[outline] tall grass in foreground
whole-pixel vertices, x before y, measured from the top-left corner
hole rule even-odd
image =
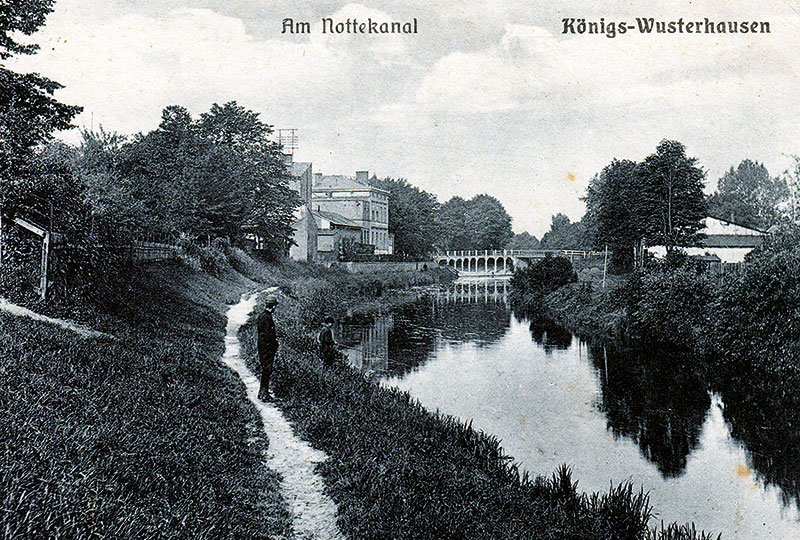
[[[647,530],[651,512],[647,495],[626,482],[602,494],[580,494],[568,468],[564,466],[551,477],[528,477],[501,448],[497,439],[451,417],[427,411],[406,393],[380,386],[345,366],[325,368],[314,353],[314,340],[299,321],[308,320],[307,307],[300,301],[284,298],[277,313],[278,325],[283,334],[273,386],[281,408],[294,423],[301,436],[329,454],[330,460],[320,466],[328,491],[339,506],[339,526],[352,539],[634,539],[661,538],[660,533]],[[256,371],[252,321],[240,330],[244,356]],[[664,538],[705,539],[688,529],[670,525]]]
[[[194,539],[261,539],[290,537],[290,520],[274,474],[264,467],[262,455],[268,444],[255,413],[234,376],[223,369],[219,361],[222,350],[225,302],[241,294],[241,282],[222,281],[174,267],[152,267],[133,277],[114,314],[94,314],[97,323],[114,333],[116,341],[85,340],[68,331],[0,313],[0,489],[0,538],[133,539],[179,538]]]

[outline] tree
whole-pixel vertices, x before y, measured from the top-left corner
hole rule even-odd
[[[591,247],[590,243],[587,239],[587,233],[585,224],[581,221],[572,223],[566,215],[559,213],[552,217],[551,227],[549,231],[543,235],[540,246],[544,249],[582,249]]]
[[[659,144],[655,153],[645,158],[637,169],[641,182],[643,199],[642,204],[643,214],[646,218],[646,235],[645,242],[649,245],[665,245],[668,251],[677,245],[695,245],[700,238],[698,232],[707,213],[707,208],[703,192],[705,172],[696,165],[697,160],[686,156],[684,145],[676,141],[662,140]]]
[[[536,250],[541,248],[541,242],[535,237],[526,231],[521,233],[515,234],[506,247],[507,249],[520,250]]]
[[[512,302],[525,308],[533,308],[548,294],[569,283],[577,282],[577,275],[569,259],[559,256],[554,257],[548,254],[545,258],[537,261],[527,267],[516,270],[510,281]]]
[[[511,219],[500,201],[486,194],[478,195],[467,201],[459,197],[455,197],[443,204],[440,211],[439,219],[443,235],[441,245],[447,250],[491,250],[504,248],[513,236],[511,225]]]
[[[643,212],[643,203],[636,163],[632,161],[615,159],[591,180],[587,193],[587,214],[585,219],[588,224],[595,248],[604,248],[607,244],[612,253],[613,269],[617,271],[629,271],[632,267],[645,232],[647,221]]]
[[[788,217],[790,222],[796,224],[800,224],[800,156],[793,155],[793,168],[785,171],[783,177],[788,189]]]
[[[708,199],[709,213],[722,219],[726,219],[742,225],[766,230],[778,222],[780,215],[779,207],[789,199],[789,189],[784,178],[772,178],[763,164],[744,159],[735,170],[732,166],[719,180],[717,191]]]
[[[445,250],[461,250],[474,249],[468,228],[466,223],[469,205],[467,201],[460,197],[453,197],[445,203],[441,205],[438,219],[441,231],[440,246]]]
[[[669,252],[675,246],[696,244],[700,239],[699,231],[706,216],[706,205],[702,190],[705,174],[696,164],[696,159],[687,157],[684,146],[680,142],[663,140],[654,153],[640,163],[624,160],[615,160],[593,179],[587,192],[587,211],[586,222],[596,247],[607,245],[612,249],[614,269],[627,272],[639,258],[643,246],[664,245]]]
[[[469,223],[470,229],[474,231],[474,239],[475,249],[482,250],[503,249],[513,236],[511,225],[512,220],[500,201],[493,197],[485,194],[474,196],[470,201],[471,207],[469,215],[470,219]]]
[[[0,66],[0,204],[8,210],[20,205],[31,204],[27,196],[37,185],[36,167],[29,167],[33,152],[36,146],[50,140],[54,131],[72,128],[70,121],[82,108],[63,104],[54,99],[52,95],[61,85],[38,74],[18,74]],[[38,45],[18,43],[16,35],[31,35],[45,22],[45,18],[52,10],[53,0],[27,0],[23,2],[5,3],[0,9],[0,60],[5,60],[16,54],[33,54],[38,49]]]
[[[143,205],[150,227],[164,231],[187,234],[192,237],[229,237],[235,241],[242,241],[246,232],[256,233],[267,245],[274,255],[282,253],[293,234],[294,211],[299,205],[298,195],[288,187],[288,176],[280,146],[270,139],[272,128],[260,121],[257,114],[231,101],[221,106],[215,104],[196,121],[183,107],[171,106],[164,109],[158,129],[137,137],[123,147],[119,167],[120,174],[129,183],[132,194]]]
[[[200,131],[218,146],[223,146],[230,151],[239,169],[235,172],[242,187],[247,204],[241,226],[256,233],[269,245],[274,256],[283,251],[293,237],[294,212],[300,205],[299,195],[288,186],[289,176],[279,144],[270,139],[272,127],[260,121],[257,113],[248,110],[233,101],[220,106],[215,103],[209,112],[202,115],[199,124]]]
[[[422,190],[410,184],[404,179],[385,178],[381,180],[375,178],[370,182],[376,187],[389,191],[389,232],[394,234],[394,253],[416,256],[425,256],[432,251],[439,238],[439,228],[437,222],[437,214],[440,206],[435,195]]]

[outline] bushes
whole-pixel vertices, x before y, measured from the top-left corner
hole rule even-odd
[[[740,278],[724,287],[703,341],[705,348],[716,353],[725,363],[738,368],[755,364],[759,369],[796,376],[800,373],[800,232],[795,231],[775,238],[748,256],[747,265]]]
[[[708,313],[716,298],[716,290],[712,282],[704,275],[698,273],[690,264],[674,268],[666,265],[647,270],[638,270],[632,273],[627,283],[618,293],[626,307],[625,332],[626,337],[636,343],[647,342],[651,344],[672,345],[693,349],[697,344],[707,320]]]
[[[512,302],[522,306],[533,307],[541,303],[544,296],[569,283],[577,282],[577,275],[573,268],[572,264],[568,259],[559,256],[553,257],[549,255],[526,268],[516,270],[510,281]]]

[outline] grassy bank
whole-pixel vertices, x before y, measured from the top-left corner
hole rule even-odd
[[[0,506],[3,515],[0,537],[9,538],[278,538],[289,537],[289,513],[278,493],[278,479],[263,466],[262,455],[268,444],[255,413],[234,376],[221,367],[225,306],[254,284],[232,272],[216,277],[174,266],[137,269],[107,312],[94,305],[51,306],[51,312],[67,311],[116,336],[110,341],[86,340],[69,331],[0,312],[0,375],[4,382],[0,397],[0,439],[1,443]]]
[[[658,532],[647,529],[650,512],[646,495],[634,492],[628,483],[603,494],[581,495],[566,469],[548,478],[522,476],[511,458],[505,455],[496,439],[450,417],[427,411],[407,394],[384,388],[348,367],[325,368],[315,353],[314,324],[325,301],[327,285],[317,282],[311,287],[288,287],[275,315],[282,337],[272,386],[280,407],[294,423],[301,436],[329,454],[330,460],[320,467],[329,492],[339,506],[341,528],[351,538],[367,539],[514,538],[621,538],[706,538],[673,524]],[[244,357],[256,372],[253,322],[240,329]]]

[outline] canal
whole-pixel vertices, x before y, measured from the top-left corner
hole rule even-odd
[[[739,398],[733,407],[694,375],[689,359],[666,355],[621,353],[599,345],[590,345],[557,325],[530,321],[513,314],[507,302],[507,283],[498,279],[455,283],[449,289],[424,293],[416,301],[385,315],[349,317],[338,324],[334,331],[352,365],[381,378],[383,384],[408,391],[427,408],[473,421],[473,427],[499,437],[505,450],[530,473],[551,475],[561,463],[570,465],[582,491],[606,491],[610,485],[629,480],[648,491],[658,521],[694,522],[699,529],[722,534],[724,539],[800,539],[800,458],[790,445],[797,443],[798,433],[785,433],[780,414],[751,414],[752,408]]]

